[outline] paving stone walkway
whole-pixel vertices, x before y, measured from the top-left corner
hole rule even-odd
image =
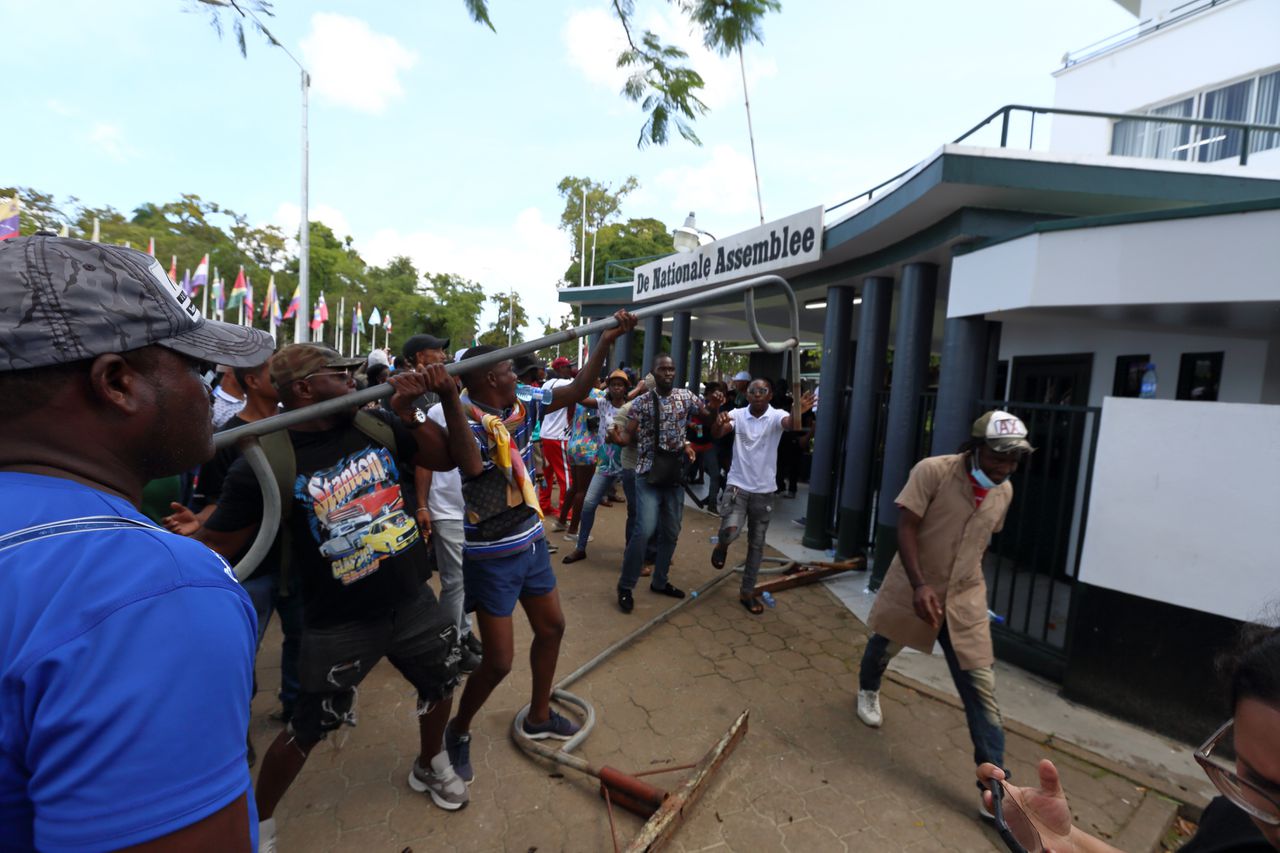
[[[1003,851],[998,836],[979,819],[970,744],[962,711],[906,685],[887,679],[883,693],[884,727],[869,730],[854,717],[857,666],[868,632],[821,584],[780,592],[776,608],[754,618],[737,603],[737,576],[722,583],[580,680],[572,690],[593,702],[598,726],[579,752],[590,761],[636,773],[699,760],[744,708],[750,711],[750,730],[670,844],[678,851]],[[442,851],[612,851],[606,808],[591,779],[523,755],[509,739],[510,721],[529,693],[528,626],[517,617],[517,656],[512,674],[493,696],[474,726],[473,759],[477,774],[467,809],[447,814],[405,784],[418,747],[414,692],[385,661],[372,672],[358,692],[359,725],[319,746],[277,812],[280,848],[284,853]],[[570,671],[675,602],[639,587],[634,614],[622,615],[612,600],[621,553],[624,506],[599,510],[589,560],[563,567],[558,560],[573,547],[558,534],[547,534],[561,550],[554,558],[568,623],[560,672]],[[1017,779],[1030,780],[1042,755],[1059,763],[1079,824],[1106,837],[1133,837],[1143,800],[1156,797],[1123,778],[1012,732],[1006,761]],[[687,508],[672,581],[689,590],[717,576],[707,559],[717,519]],[[262,690],[254,705],[252,736],[261,755],[279,729],[268,720],[278,679],[278,627],[272,623],[257,669]],[[617,827],[623,844],[640,829],[641,819],[617,811]],[[1131,850],[1149,850],[1159,832],[1155,828]],[[744,557],[744,543],[730,549],[730,566]],[[682,774],[651,780],[673,789]]]

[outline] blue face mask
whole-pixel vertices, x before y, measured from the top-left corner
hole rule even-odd
[[[975,460],[971,467],[971,475],[980,487],[988,489],[997,487],[999,484],[992,480],[981,468]]]

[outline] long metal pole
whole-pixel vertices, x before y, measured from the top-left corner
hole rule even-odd
[[[309,306],[309,153],[308,106],[309,73],[299,65],[301,77],[302,115],[301,129],[302,145],[302,180],[299,249],[300,253],[299,266],[299,292],[302,306]],[[296,317],[295,342],[307,342],[309,338],[309,319],[301,310]]]
[[[756,153],[745,70],[742,47],[739,46],[740,69],[744,93],[744,103],[748,125],[749,137],[760,221],[761,226],[765,223],[759,177],[758,172]]]

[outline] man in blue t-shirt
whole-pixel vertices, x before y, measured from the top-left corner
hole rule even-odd
[[[257,825],[245,753],[256,629],[253,607],[225,561],[199,544],[156,527],[137,511],[146,482],[192,468],[213,455],[208,363],[248,366],[261,363],[272,351],[265,332],[206,320],[151,256],[119,247],[36,234],[0,243],[0,331],[0,850],[93,851],[149,844],[149,850],[254,850]]]
[[[475,347],[463,354],[464,409],[484,466],[478,475],[463,474],[462,488],[465,507],[463,572],[466,609],[474,611],[484,650],[480,665],[468,678],[454,718],[445,730],[445,744],[453,769],[468,783],[475,778],[469,755],[471,723],[491,693],[509,673],[514,655],[513,611],[519,602],[534,633],[531,651],[532,686],[529,710],[521,724],[526,737],[569,739],[579,727],[550,708],[551,691],[565,622],[546,545],[541,512],[533,480],[531,437],[533,425],[548,412],[572,407],[589,393],[613,341],[636,326],[636,317],[622,310],[614,314],[619,325],[604,332],[577,378],[554,388],[534,389],[519,385],[511,359],[491,366],[467,369],[466,361],[494,351],[495,347]]]

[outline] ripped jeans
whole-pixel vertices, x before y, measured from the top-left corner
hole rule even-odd
[[[304,628],[299,665],[301,690],[289,727],[302,742],[316,743],[345,724],[356,725],[356,702],[358,685],[384,656],[418,692],[418,714],[425,713],[432,704],[451,695],[460,680],[458,668],[461,658],[457,626],[440,605],[430,587],[424,583],[415,599],[373,618],[321,628]]]

